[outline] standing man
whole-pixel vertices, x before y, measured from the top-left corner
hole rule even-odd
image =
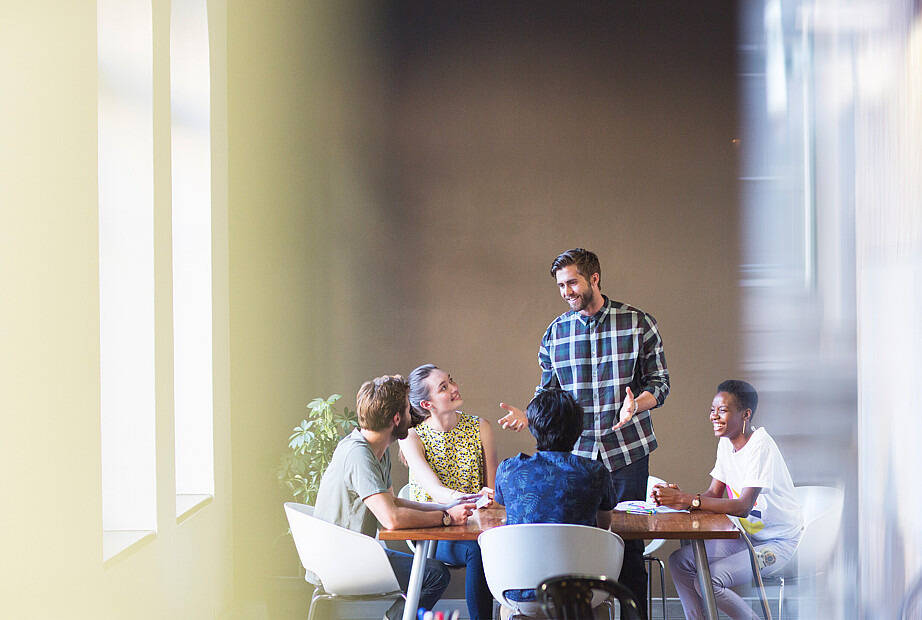
[[[553,262],[550,272],[570,310],[553,321],[544,334],[539,351],[539,363],[542,371],[540,389],[559,387],[571,393],[585,410],[584,428],[573,450],[574,454],[601,461],[610,472],[617,501],[645,500],[649,454],[657,446],[650,410],[663,404],[669,390],[669,376],[665,360],[662,340],[653,317],[640,309],[610,299],[601,293],[601,270],[597,255],[587,250],[576,247],[561,254]],[[634,593],[641,609],[646,610],[646,575],[643,559],[643,540],[625,541],[625,555],[620,581]],[[528,425],[524,412],[503,402],[502,407],[510,412],[500,420],[501,427],[520,430]]]
[[[324,474],[318,492],[314,516],[325,521],[374,537],[380,524],[387,529],[465,524],[475,506],[468,495],[448,504],[414,502],[397,497],[393,494],[389,445],[407,437],[411,423],[408,382],[400,376],[384,376],[364,383],[359,390],[356,403],[358,428],[340,441]],[[450,578],[447,567],[439,561],[430,558],[426,563],[419,603],[422,608],[431,609],[448,586]],[[408,588],[413,559],[412,555],[384,549],[403,592]],[[405,600],[400,597],[386,613],[391,620],[402,617]]]

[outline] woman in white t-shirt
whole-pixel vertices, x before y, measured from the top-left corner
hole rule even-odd
[[[656,504],[678,509],[703,510],[727,514],[735,518],[749,535],[755,549],[762,577],[768,577],[781,570],[794,553],[803,529],[801,511],[795,499],[792,479],[777,445],[763,428],[755,429],[751,423],[759,399],[751,384],[737,380],[728,380],[720,384],[711,405],[710,418],[719,441],[715,466],[711,472],[712,480],[708,490],[699,494],[686,493],[673,484],[656,485],[651,495]],[[706,546],[717,608],[734,619],[759,617],[730,587],[751,582],[752,572],[748,548],[744,540],[706,540]],[[670,555],[670,569],[687,619],[705,618],[692,548],[688,545]]]

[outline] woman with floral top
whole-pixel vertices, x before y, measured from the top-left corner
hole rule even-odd
[[[492,500],[497,463],[497,453],[491,425],[487,420],[460,412],[463,402],[457,384],[449,374],[430,363],[414,369],[409,376],[411,409],[416,425],[410,430],[407,438],[399,442],[402,455],[409,466],[411,498],[418,501],[448,501],[477,492]],[[465,594],[470,618],[492,618],[493,599],[484,575],[479,544],[475,541],[439,541],[434,558],[446,563],[466,566]]]

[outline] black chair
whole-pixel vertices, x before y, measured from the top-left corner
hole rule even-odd
[[[637,601],[629,590],[616,580],[600,576],[572,575],[563,575],[543,581],[537,589],[537,598],[548,618],[555,620],[585,620],[593,618],[592,600],[595,591],[603,591],[620,602],[621,619],[632,620],[641,620],[642,616]]]

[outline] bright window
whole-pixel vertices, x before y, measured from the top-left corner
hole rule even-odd
[[[152,18],[149,0],[98,0],[98,144],[101,414],[103,554],[105,560],[156,529],[155,371],[154,367],[154,299]]]
[[[173,303],[175,450],[177,517],[214,494],[212,327],[210,83],[206,0],[172,0],[170,43],[171,59]]]

